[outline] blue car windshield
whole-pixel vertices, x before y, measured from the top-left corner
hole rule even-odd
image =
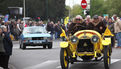
[[[26,34],[30,34],[43,33],[47,33],[46,29],[44,28],[46,27],[36,26],[34,27],[28,27],[24,28],[23,33]]]

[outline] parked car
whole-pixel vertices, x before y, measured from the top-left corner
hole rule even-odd
[[[20,37],[19,44],[20,42],[20,48],[22,49],[26,49],[27,46],[43,46],[43,48],[49,47],[47,48],[50,49],[52,48],[52,44],[53,44],[51,39],[51,35],[48,33],[47,32],[45,27],[39,26],[33,26],[29,27],[25,27]]]

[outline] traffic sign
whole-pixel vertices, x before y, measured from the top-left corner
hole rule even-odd
[[[86,0],[82,0],[81,5],[82,8],[85,9],[86,9],[87,5],[87,1]]]

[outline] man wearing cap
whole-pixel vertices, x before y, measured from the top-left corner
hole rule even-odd
[[[98,15],[94,15],[93,18],[92,24],[90,25],[91,29],[96,31],[100,33],[100,34],[104,33],[104,32],[106,28],[106,27],[103,22],[104,21],[100,21]]]
[[[80,30],[81,30],[85,29],[82,16],[78,15],[73,19],[73,20],[71,24],[69,26],[68,30],[68,34],[72,34],[72,35],[76,32]]]

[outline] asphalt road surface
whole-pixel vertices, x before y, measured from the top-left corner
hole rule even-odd
[[[11,56],[10,63],[9,62],[10,69],[61,69],[59,58],[60,50],[59,43],[61,42],[58,40],[56,41],[54,41],[53,45],[53,49],[44,49],[41,47],[28,47],[26,48],[28,49],[24,50],[19,49],[19,45],[18,42],[13,42],[14,44],[13,51],[13,55]],[[79,63],[74,63],[76,64],[71,65],[73,64],[70,64],[69,69],[104,69],[104,65],[103,63],[95,64],[91,64],[85,63],[87,64]],[[114,47],[112,57],[112,62],[110,68],[111,69],[121,69],[121,49],[115,49]]]

